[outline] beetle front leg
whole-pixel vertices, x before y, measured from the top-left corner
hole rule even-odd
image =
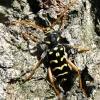
[[[39,42],[38,41],[35,37],[28,34],[24,32],[24,33],[21,34],[23,35],[28,38],[29,38],[35,42]]]

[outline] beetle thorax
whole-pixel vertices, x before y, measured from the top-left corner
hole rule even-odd
[[[44,38],[45,44],[49,47],[47,48],[51,48],[57,46],[59,42],[60,36],[59,38],[58,34],[56,34],[48,33],[46,37]]]

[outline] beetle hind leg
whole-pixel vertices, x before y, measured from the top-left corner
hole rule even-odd
[[[50,81],[54,90],[58,97],[58,100],[62,100],[60,94],[59,90],[57,89],[54,83],[54,80],[51,69],[52,68],[48,67],[48,73]]]
[[[79,86],[82,90],[87,97],[86,91],[83,89],[82,85],[82,81],[80,73],[78,69],[70,60],[66,59],[66,63],[68,63],[71,67],[72,69],[78,73],[79,82]]]

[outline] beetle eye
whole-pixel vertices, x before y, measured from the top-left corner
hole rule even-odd
[[[55,42],[56,39],[53,37],[51,39],[52,42]]]

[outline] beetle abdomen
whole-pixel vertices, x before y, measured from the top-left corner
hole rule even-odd
[[[53,74],[56,78],[58,81],[63,82],[61,81],[66,81],[69,73],[70,69],[67,64],[66,62],[66,58],[64,52],[64,47],[60,45],[57,46],[53,48],[49,51],[48,52],[48,58],[49,64],[51,68]]]

